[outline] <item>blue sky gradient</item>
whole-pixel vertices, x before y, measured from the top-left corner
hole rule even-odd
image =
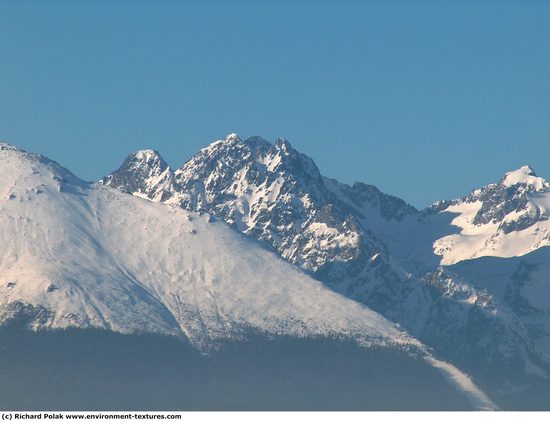
[[[539,175],[550,178],[550,1],[307,1],[303,0],[243,1],[59,1],[0,0],[0,140],[47,155],[58,161],[86,180],[95,180],[117,167],[128,153],[141,148],[156,148],[175,168],[207,143],[236,131],[242,138],[257,134],[271,140],[282,136],[316,161],[323,174],[345,182],[364,181],[422,208],[436,200],[462,196],[472,189],[497,180],[506,171],[530,163]]]

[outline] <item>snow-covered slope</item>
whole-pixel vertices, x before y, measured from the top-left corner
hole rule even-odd
[[[40,156],[23,152],[4,144],[0,148],[0,231],[4,240],[0,245],[0,320],[6,321],[18,312],[25,312],[34,328],[97,327],[122,332],[146,331],[173,334],[183,333],[195,343],[231,336],[248,327],[267,332],[281,332],[297,335],[351,335],[379,343],[416,343],[382,317],[359,304],[346,300],[223,224],[212,222],[208,215],[200,215],[127,196],[112,189],[83,183],[55,163]]]
[[[0,325],[22,323],[34,329],[83,328],[99,328],[127,334],[145,332],[182,336],[200,348],[207,349],[226,339],[240,339],[248,332],[297,336],[328,336],[354,339],[363,345],[406,348],[425,357],[426,362],[438,369],[449,382],[465,394],[476,408],[494,409],[495,405],[463,374],[451,365],[434,358],[421,343],[369,308],[331,291],[322,284],[221,222],[216,222],[209,214],[199,214],[133,197],[103,186],[84,183],[56,163],[38,155],[25,152],[6,144],[0,144],[0,232],[4,242],[0,242]]]

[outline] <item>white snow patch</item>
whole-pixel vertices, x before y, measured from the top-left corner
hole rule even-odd
[[[425,360],[440,371],[447,381],[458,389],[468,400],[475,410],[495,411],[500,409],[489,399],[489,397],[474,384],[469,377],[452,365],[446,362],[436,359],[431,356],[425,357]]]
[[[537,176],[531,167],[527,166],[522,166],[522,167],[514,171],[509,172],[505,174],[505,177],[502,182],[506,187],[512,186],[518,184],[525,184],[529,185],[534,186],[535,190],[538,191],[549,187],[548,182],[544,179]]]

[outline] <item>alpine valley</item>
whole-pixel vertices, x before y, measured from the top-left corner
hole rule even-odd
[[[505,174],[502,179],[456,200],[441,201],[422,211],[365,183],[347,185],[321,175],[313,160],[295,149],[284,138],[271,143],[259,137],[243,140],[233,133],[199,151],[179,169],[171,169],[155,150],[143,150],[129,155],[120,168],[96,183],[84,182],[52,160],[0,143],[0,404],[0,408],[115,409],[550,409],[550,184],[527,166]]]

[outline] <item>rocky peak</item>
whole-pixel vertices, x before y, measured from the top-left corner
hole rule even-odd
[[[386,196],[375,188],[360,184],[353,187],[343,184],[327,182],[312,159],[294,149],[288,140],[280,138],[271,143],[257,136],[243,140],[234,133],[202,149],[173,174],[173,179],[168,189],[161,189],[153,174],[144,180],[138,171],[137,189],[127,180],[124,190],[156,200],[162,195],[168,195],[168,203],[177,204],[186,209],[211,213],[244,233],[266,242],[285,258],[303,268],[335,282],[346,282],[360,275],[365,276],[364,268],[372,265],[370,258],[376,255],[378,264],[384,261],[387,247],[367,228],[361,209],[368,206],[388,219],[398,219],[417,210],[397,198]],[[116,174],[110,178],[113,187],[118,180],[125,181]],[[121,171],[123,177],[132,172]]]
[[[437,211],[443,211],[450,206],[462,203],[468,203],[481,202],[480,207],[473,220],[474,225],[499,224],[499,229],[506,233],[523,230],[540,221],[547,220],[549,216],[547,211],[540,208],[533,200],[535,195],[550,191],[550,183],[537,175],[531,167],[526,165],[516,170],[505,173],[498,183],[494,183],[473,191],[468,195],[460,200],[444,201],[434,205],[431,209]]]
[[[275,143],[275,148],[277,152],[275,159],[280,159],[280,164],[278,168],[283,171],[287,172],[307,183],[314,184],[317,190],[322,190],[322,177],[318,168],[314,161],[310,157],[295,150],[287,140],[280,137]]]
[[[158,167],[163,170],[169,166],[167,164],[161,156],[159,152],[155,150],[146,149],[144,150],[140,150],[134,153],[129,155],[126,160],[127,162],[139,165],[143,163],[150,167]]]
[[[239,135],[235,133],[231,133],[227,135],[225,139],[226,142],[239,142],[241,141]]]
[[[159,174],[167,170],[169,166],[157,151],[153,150],[149,150],[140,150],[129,155],[126,158],[120,167],[115,173],[120,173],[126,171],[135,171],[144,174]]]
[[[311,158],[294,150],[288,141],[280,139],[273,144],[258,136],[251,137],[243,141],[238,136],[231,134],[223,140],[217,141],[200,151],[187,162],[183,167],[176,171],[176,176],[178,183],[188,186],[190,181],[194,181],[194,189],[198,191],[204,190],[206,194],[201,202],[205,200],[211,202],[214,196],[218,195],[222,192],[234,194],[238,191],[245,193],[239,186],[249,189],[257,188],[262,185],[268,190],[276,186],[277,194],[291,191],[304,193],[309,192],[316,198],[320,197],[324,188],[323,180],[317,167]]]
[[[251,162],[256,160],[273,146],[269,142],[258,136],[249,138],[243,141],[237,134],[229,134],[225,139],[216,141],[202,149],[189,160],[178,172],[184,172],[188,167],[198,168],[209,167],[210,164],[214,164],[219,168],[225,166],[231,168],[238,166],[245,162]]]
[[[157,151],[148,149],[138,151],[127,156],[121,166],[115,171],[101,180],[100,184],[111,186],[125,192],[155,200],[164,201],[168,199],[172,196],[174,189],[173,173],[169,166]]]
[[[295,152],[295,151],[292,147],[289,141],[284,138],[278,138],[275,142],[275,147],[282,152],[287,155],[290,153]]]
[[[20,151],[18,148],[13,145],[4,142],[0,142],[0,151]]]

